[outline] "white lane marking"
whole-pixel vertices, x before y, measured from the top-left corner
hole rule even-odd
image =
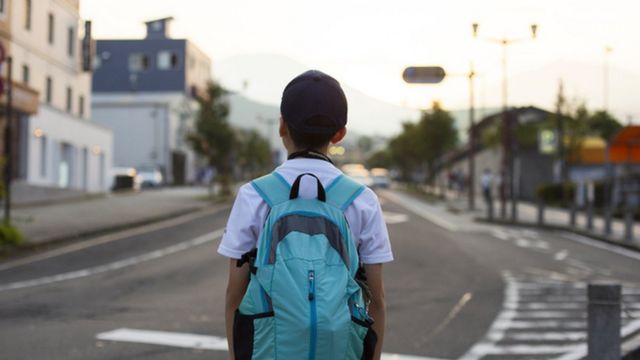
[[[554,255],[554,259],[557,261],[561,261],[567,258],[568,254],[569,254],[567,250],[563,250],[559,252],[558,252]]]
[[[586,308],[586,304],[572,303],[549,303],[543,302],[545,303],[526,303],[517,305],[511,308],[514,310],[518,308],[525,310],[583,310]]]
[[[519,311],[515,317],[519,319],[523,318],[542,319],[558,319],[567,318],[584,317],[587,315],[582,311],[578,313],[577,312],[559,311]]]
[[[386,211],[383,211],[383,216],[385,223],[389,225],[407,222],[409,218],[409,216],[405,214]]]
[[[206,215],[214,213],[221,209],[215,208],[184,215],[157,223],[145,225],[97,237],[77,243],[65,246],[46,252],[4,263],[0,265],[0,271],[9,269],[39,261],[62,255],[102,244],[123,239],[134,236],[174,226],[185,223]]]
[[[635,251],[629,250],[622,247],[591,239],[587,237],[572,233],[562,232],[561,235],[566,239],[578,242],[583,244],[610,251],[611,252],[631,258],[636,260],[640,260],[640,253]]]
[[[585,329],[587,325],[586,321],[558,321],[550,320],[530,321],[526,321],[521,320],[517,321],[512,321],[508,322],[504,321],[498,321],[494,323],[496,329],[523,329],[546,328],[556,328],[579,329]]]
[[[228,347],[226,338],[222,337],[183,333],[160,331],[156,331],[122,328],[111,331],[97,334],[96,338],[100,340],[160,345],[205,350],[228,351]],[[382,353],[382,359],[387,360],[446,360],[427,357],[397,354]]]
[[[218,229],[216,231],[202,235],[193,239],[172,245],[168,247],[132,257],[106,264],[94,267],[30,280],[22,281],[0,285],[0,292],[9,290],[20,289],[44,285],[62,281],[81,278],[97,274],[120,269],[163,257],[172,254],[197,246],[216,240],[223,235],[225,229]]]
[[[384,196],[389,200],[411,211],[417,215],[448,231],[455,232],[459,231],[459,227],[455,224],[444,219],[444,218],[424,209],[425,205],[415,200],[400,194],[385,191]]]
[[[587,347],[584,343],[580,345],[575,347],[575,349],[569,353],[559,357],[555,358],[555,360],[574,360],[583,359],[587,354]],[[621,334],[622,338],[627,337],[639,330],[640,330],[640,320],[636,320],[629,323],[621,329]],[[621,345],[625,348],[626,341]],[[631,341],[637,341],[635,338]]]
[[[96,338],[100,340],[116,341],[138,343],[160,345],[207,350],[214,350],[227,351],[228,349],[226,338],[193,334],[159,331],[141,330],[122,328],[107,332],[97,334]]]
[[[432,338],[441,332],[457,315],[472,298],[473,297],[472,293],[468,292],[464,294],[448,314],[446,318],[427,336],[424,342],[428,342]]]
[[[510,333],[505,336],[504,340],[529,341],[564,341],[568,342],[575,341],[581,341],[585,340],[587,336],[585,331],[575,331],[571,332],[544,332],[540,333],[532,332],[526,332]]]
[[[501,346],[497,346],[494,344],[488,344],[484,343],[479,345],[479,351],[486,355],[490,354],[493,355],[536,355],[565,353],[576,349],[576,345],[521,345]]]
[[[507,328],[511,328],[511,323],[516,313],[514,310],[503,310],[493,322],[484,340],[473,345],[460,359],[463,360],[472,360],[479,359],[487,354],[487,349],[495,347],[496,343],[503,339]],[[503,309],[505,309],[508,305],[518,303],[520,299],[519,298],[518,290],[516,286],[516,282],[510,273],[506,271],[502,274],[506,283],[503,304]]]

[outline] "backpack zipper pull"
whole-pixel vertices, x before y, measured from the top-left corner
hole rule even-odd
[[[314,270],[310,270],[308,273],[309,289],[308,297],[309,301],[313,301],[315,298],[315,274]]]

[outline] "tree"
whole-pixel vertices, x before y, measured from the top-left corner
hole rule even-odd
[[[272,165],[271,150],[269,142],[255,130],[251,130],[237,129],[236,132],[235,161],[245,178],[254,178],[267,172]]]
[[[435,175],[437,163],[444,154],[456,146],[458,141],[458,133],[454,125],[454,119],[435,102],[431,110],[423,112],[418,123],[404,123],[402,132],[391,140],[389,146],[392,161],[401,171],[403,178],[408,180],[415,171],[427,168],[431,178]]]
[[[597,111],[589,116],[588,123],[589,130],[595,134],[603,138],[607,142],[611,141],[614,135],[621,130],[623,126],[610,114],[606,111],[602,110],[601,111]]]
[[[434,102],[433,106],[431,111],[423,112],[419,125],[419,135],[423,154],[422,158],[426,161],[431,178],[435,174],[436,164],[446,152],[454,148],[458,142],[458,133],[455,127],[455,122],[449,113],[443,110],[438,103]]]
[[[226,99],[227,91],[218,84],[214,82],[210,82],[207,87],[206,92],[204,97],[198,99],[199,108],[195,124],[195,131],[188,135],[188,140],[195,152],[206,158],[209,165],[217,168],[217,174],[216,181],[220,184],[222,194],[227,195],[231,193],[231,174],[232,170],[231,161],[233,147],[235,139],[234,132],[227,120],[229,113],[229,105]]]

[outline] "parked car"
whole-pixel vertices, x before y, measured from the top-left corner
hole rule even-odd
[[[163,178],[162,174],[158,169],[150,168],[137,168],[137,174],[135,178],[135,182],[139,185],[140,188],[153,188],[161,186],[163,183]]]
[[[372,187],[377,188],[375,187],[384,188],[389,188],[391,184],[391,180],[390,175],[388,170],[384,168],[374,168],[370,170],[370,173],[373,183]]]
[[[115,167],[111,169],[112,177],[112,183],[111,188],[113,191],[130,190],[135,190],[139,188],[139,187],[136,181],[137,173],[135,168],[121,167]]]

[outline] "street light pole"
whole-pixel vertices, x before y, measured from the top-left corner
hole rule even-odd
[[[603,81],[603,107],[604,111],[608,112],[609,104],[609,57],[613,50],[613,47],[606,46],[605,49],[604,58]]]
[[[486,41],[502,45],[502,120],[503,124],[502,135],[503,151],[501,169],[500,200],[501,204],[501,217],[505,220],[507,209],[506,199],[507,185],[509,190],[509,194],[511,201],[511,215],[512,221],[517,221],[517,201],[515,191],[514,166],[515,154],[517,150],[515,138],[515,126],[512,125],[513,120],[508,113],[508,85],[507,62],[507,50],[509,45],[526,40],[524,39],[512,39],[506,38],[498,39],[490,38]],[[535,23],[530,26],[532,39],[536,39],[538,27]],[[479,23],[473,23],[473,35],[477,39]]]
[[[468,192],[468,204],[471,211],[475,210],[475,156],[476,140],[475,117],[475,104],[474,83],[475,73],[473,63],[470,63],[470,70],[468,75],[469,83],[469,118],[470,122],[469,127],[469,161],[468,163],[469,167],[468,171],[469,175]]]

